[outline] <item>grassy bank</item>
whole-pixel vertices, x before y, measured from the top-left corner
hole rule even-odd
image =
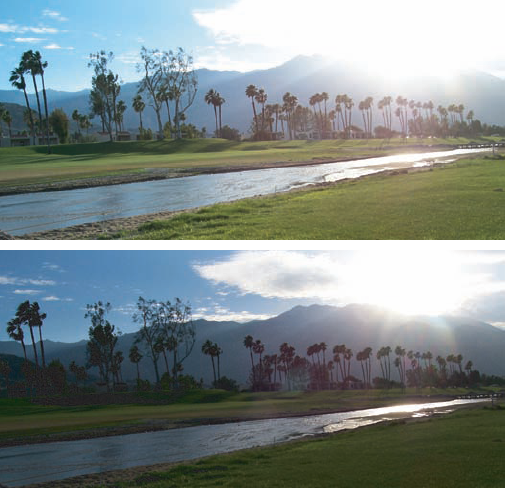
[[[409,146],[468,143],[469,139],[460,138],[456,139],[413,139],[406,142],[399,140],[392,140],[388,142],[382,140],[332,141],[311,141],[247,142],[235,142],[217,139],[166,141],[141,141],[118,143],[103,143],[77,144],[54,146],[52,155],[47,155],[44,147],[0,148],[0,188],[23,185],[50,183],[74,179],[93,178],[114,175],[141,173],[154,169],[165,169],[177,174],[182,171],[197,172],[212,169],[252,168],[281,161],[285,162],[308,161],[319,158],[324,159],[353,158],[402,151]],[[484,138],[482,142],[489,141],[493,138]]]
[[[122,405],[100,405],[62,406],[55,402],[51,405],[38,405],[25,400],[0,400],[0,444],[13,439],[24,439],[28,441],[30,437],[74,432],[82,430],[116,428],[134,428],[140,426],[166,428],[177,426],[213,422],[277,417],[369,408],[410,402],[429,401],[425,395],[446,395],[448,390],[428,390],[417,392],[411,389],[404,393],[399,390],[300,392],[248,393],[238,393],[234,394],[222,391],[203,390],[187,393],[176,399],[160,394],[139,396],[138,404]],[[452,396],[466,391],[450,390]]]
[[[137,231],[120,233],[112,237],[127,239],[239,239],[243,240],[264,239],[442,239],[505,239],[505,219],[503,212],[505,201],[505,160],[500,157],[466,159],[428,171],[394,175],[374,175],[360,180],[273,196],[216,205],[193,212],[181,214],[169,219],[151,222],[140,226]]]
[[[309,486],[349,488],[361,486],[397,488],[430,488],[449,487],[496,488],[502,486],[505,478],[505,466],[503,462],[505,435],[505,409],[489,407],[465,410],[419,421],[400,420],[347,432],[343,432],[312,440],[298,441],[273,447],[251,449],[230,454],[209,457],[199,461],[172,466],[168,465],[92,475],[52,484],[56,487],[85,486],[90,487],[100,486],[160,488],[168,488],[185,486],[198,487],[222,486],[229,487],[255,486],[260,487],[305,487]]]

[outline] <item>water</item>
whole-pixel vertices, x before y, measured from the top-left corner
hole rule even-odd
[[[299,167],[275,168],[240,172],[203,175],[156,181],[55,192],[35,193],[0,197],[0,229],[12,235],[17,235],[66,227],[73,225],[158,212],[180,210],[261,195],[287,191],[291,189],[317,183],[336,181],[347,178],[354,178],[391,169],[426,166],[434,162],[451,162],[455,156],[490,150],[489,149],[461,149],[450,151],[401,155]]]
[[[226,424],[200,426],[145,433],[84,440],[12,447],[0,449],[0,483],[12,487],[33,483],[59,480],[75,476],[160,463],[176,462],[258,446],[264,446],[315,435],[364,426],[393,418],[422,416],[434,412],[446,412],[465,404],[489,400],[453,400],[455,401],[396,406],[348,412],[301,417],[260,420]]]

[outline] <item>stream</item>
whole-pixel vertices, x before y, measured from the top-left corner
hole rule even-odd
[[[237,172],[210,174],[153,181],[63,191],[32,193],[0,197],[0,229],[14,236],[88,223],[165,211],[175,211],[257,196],[282,192],[312,184],[337,181],[348,178],[355,178],[388,170],[428,166],[434,163],[451,163],[456,156],[488,151],[489,147],[388,156],[365,159],[305,166],[262,169]]]
[[[0,483],[9,487],[22,486],[26,484],[53,481],[81,475],[155,464],[177,462],[259,446],[265,446],[316,435],[360,427],[387,420],[427,416],[436,413],[446,413],[466,404],[487,401],[480,399],[463,399],[451,401],[405,405],[310,416],[270,419],[223,424],[198,426],[135,434],[71,441],[0,448]]]

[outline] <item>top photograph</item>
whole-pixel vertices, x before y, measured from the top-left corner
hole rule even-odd
[[[397,0],[350,2],[315,0],[309,3],[286,0],[171,0],[66,2],[55,0],[32,0],[26,3],[10,2],[0,10],[0,240],[505,240],[505,57],[502,20],[505,5],[497,0],[481,0],[478,9],[466,9],[456,2]]]

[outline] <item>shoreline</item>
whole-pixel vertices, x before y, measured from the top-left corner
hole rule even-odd
[[[155,471],[166,471],[176,466],[192,464],[208,457],[212,457],[216,455],[193,458],[187,461],[159,463],[151,465],[145,465],[116,470],[107,471],[83,475],[57,480],[32,484],[22,485],[28,488],[47,488],[51,487],[60,488],[70,488],[82,486],[115,486],[119,482],[132,482],[143,475],[149,476],[149,473]],[[223,456],[232,455],[237,452],[269,448],[281,445],[303,442],[319,439],[341,434],[350,430],[358,431],[379,425],[384,425],[400,423],[407,424],[421,423],[429,421],[434,418],[440,418],[452,411],[450,407],[446,407],[440,412],[427,411],[427,415],[420,417],[402,417],[401,414],[393,414],[393,419],[382,420],[369,425],[360,426],[354,429],[345,429],[334,432],[321,433],[306,437],[289,440],[285,442],[263,446],[236,450],[228,453],[217,454],[217,456]],[[465,409],[478,408],[482,406],[480,403],[473,404],[461,405],[455,409]]]

